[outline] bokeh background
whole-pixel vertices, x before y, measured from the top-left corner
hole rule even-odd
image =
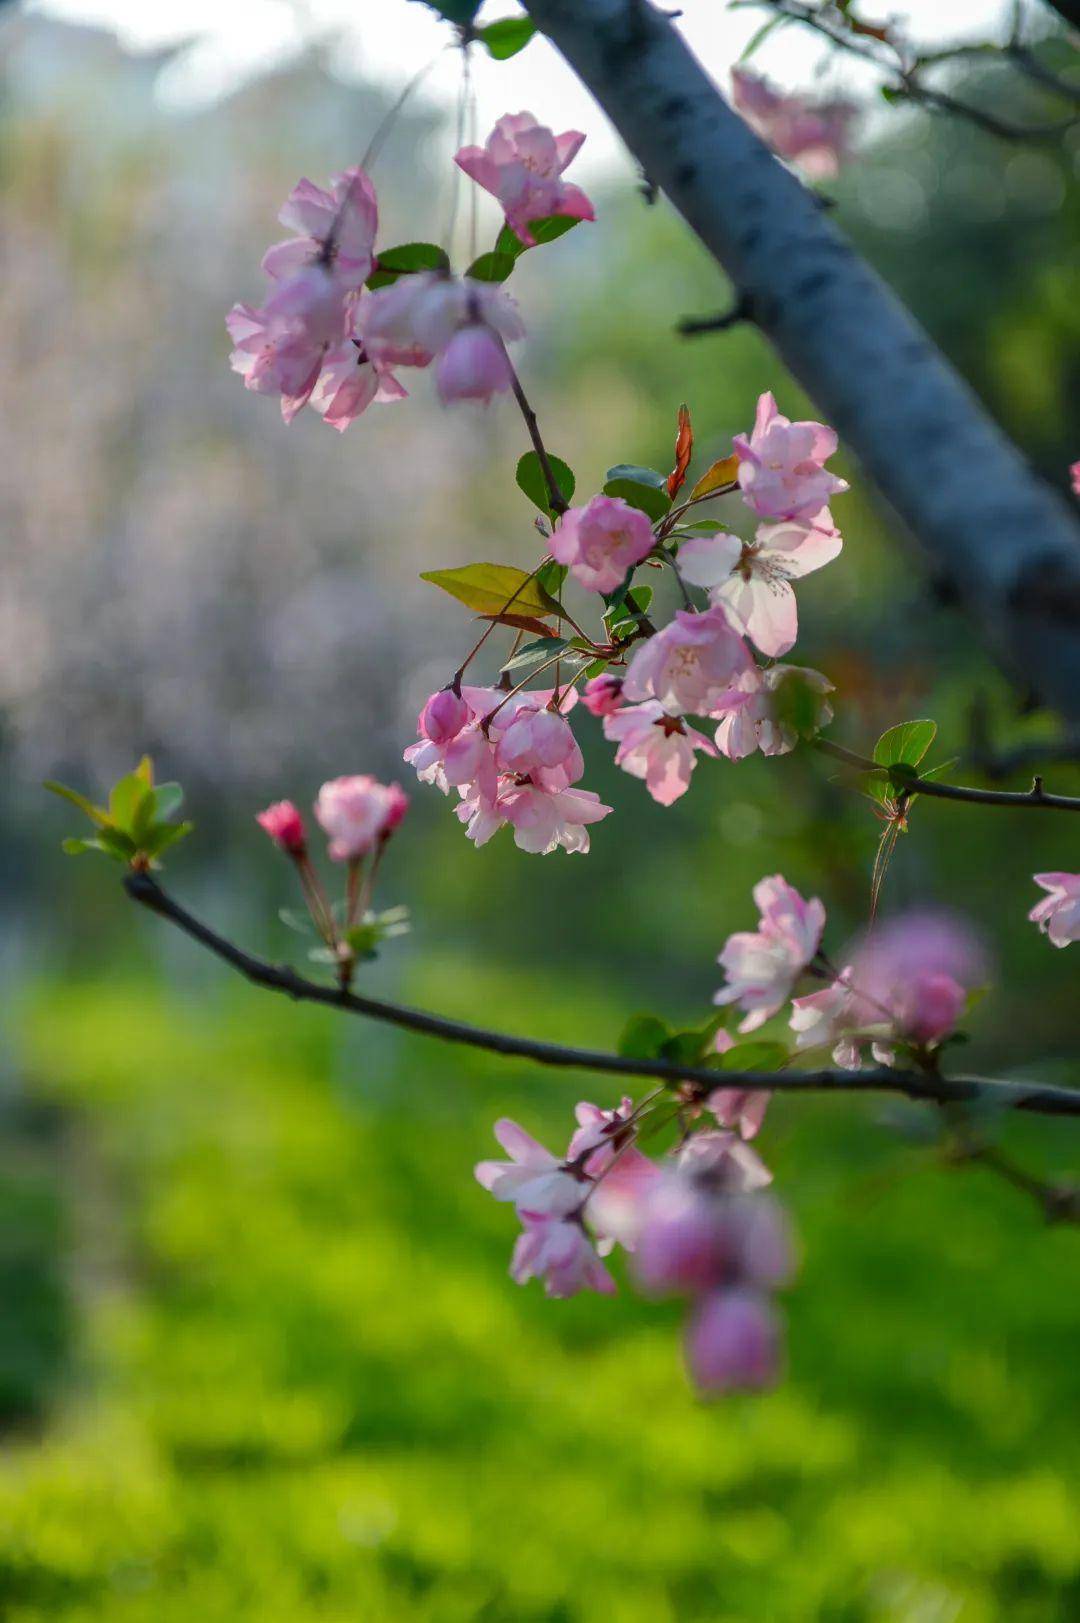
[[[789,1299],[789,1378],[774,1395],[704,1406],[679,1367],[678,1309],[620,1296],[551,1304],[505,1277],[514,1223],[471,1180],[502,1112],[559,1145],[575,1098],[612,1102],[612,1089],[273,1002],[125,903],[111,867],[59,854],[74,815],[39,789],[46,775],[99,791],[146,750],[185,787],[198,830],[168,864],[177,894],[258,951],[302,955],[276,911],[291,902],[290,873],[251,822],[257,807],[348,770],[400,776],[419,700],[451,670],[472,629],[467,614],[416,578],[426,567],[536,557],[531,511],[512,481],[523,432],[510,410],[440,412],[423,377],[407,406],[371,412],[340,439],[309,414],[289,429],[227,371],[223,310],[258,293],[258,261],[289,185],[355,161],[400,84],[384,71],[389,35],[415,6],[359,6],[358,25],[187,100],[160,93],[185,68],[174,47],[130,55],[111,30],[44,11],[0,11],[0,719],[3,1038],[0,1065],[0,1614],[11,1623],[458,1623],[643,1623],[826,1619],[836,1623],[1045,1623],[1080,1615],[1080,1242],[981,1169],[950,1167],[919,1116],[872,1101],[775,1101],[762,1144],[801,1233],[805,1264]],[[777,869],[828,905],[833,949],[865,918],[879,823],[819,756],[701,766],[689,796],[666,812],[612,767],[597,725],[586,720],[587,782],[616,806],[585,859],[524,857],[503,837],[474,852],[438,794],[421,788],[385,868],[381,900],[410,907],[415,927],[362,977],[376,991],[511,1029],[608,1046],[635,1009],[693,1021],[707,1014],[724,936],[751,923],[750,884]],[[1050,480],[1080,454],[1080,141],[1004,146],[953,120],[870,109],[859,159],[834,187],[839,217]],[[514,280],[531,331],[520,362],[550,441],[589,492],[618,460],[668,466],[676,406],[692,405],[702,468],[745,426],[764,387],[794,416],[808,405],[751,330],[688,343],[673,336],[677,317],[724,305],[723,279],[662,203],[650,208],[596,115],[599,222],[524,260]],[[799,655],[837,683],[837,737],[864,748],[892,721],[927,714],[939,721],[938,757],[976,781],[974,704],[997,746],[1057,737],[1057,723],[1001,674],[849,464],[842,558],[802,588]],[[970,1066],[1000,1074],[1077,1083],[1077,963],[1026,925],[1033,870],[1078,867],[1076,832],[1058,819],[921,804],[884,884],[884,911],[925,899],[964,910],[987,937],[996,983],[971,1020]],[[376,169],[387,243],[441,232],[454,132],[445,96],[432,90],[405,109]],[[1000,1127],[1005,1144],[1034,1171],[1077,1169],[1072,1130],[1032,1121]],[[1046,111],[992,64],[964,87],[1002,110]],[[582,116],[542,79],[556,104],[532,107],[557,128]],[[1080,771],[1060,764],[1053,782],[1080,793]]]

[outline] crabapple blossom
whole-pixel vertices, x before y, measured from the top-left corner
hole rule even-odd
[[[322,785],[315,804],[316,818],[330,839],[328,853],[333,861],[354,861],[363,856],[376,842],[385,838],[399,825],[408,807],[408,798],[397,784],[385,785],[369,775],[352,775],[330,780]]]
[[[919,1044],[937,1043],[952,1031],[966,1006],[969,992],[984,980],[987,972],[985,954],[968,925],[947,913],[915,910],[876,926],[864,935],[851,954],[850,982],[861,1003],[868,1005],[876,1022],[884,1020],[894,1036]]]
[[[834,1063],[842,1069],[858,1070],[862,1062],[864,1047],[869,1043],[873,1058],[881,1065],[891,1065],[896,1057],[888,1039],[894,1032],[893,1021],[886,1011],[875,1007],[857,993],[852,984],[853,969],[849,964],[830,985],[817,992],[792,999],[789,1025],[796,1034],[795,1046],[797,1051],[830,1046]]]
[[[652,798],[662,805],[669,806],[687,791],[695,764],[697,750],[714,757],[718,753],[713,743],[681,718],[669,715],[657,700],[649,700],[637,705],[627,706],[605,716],[603,725],[605,737],[618,743],[615,759],[616,764],[631,775],[643,779]]]
[[[755,645],[770,658],[783,655],[795,644],[798,628],[797,603],[790,583],[829,563],[841,551],[842,539],[836,530],[787,520],[776,524],[760,525],[752,542],[725,533],[694,537],[684,542],[678,554],[678,567],[685,581],[708,590],[711,602],[726,602]]]
[[[591,591],[611,593],[621,584],[628,570],[646,557],[654,545],[652,526],[647,516],[618,497],[596,495],[584,507],[572,507],[563,515],[550,540],[552,556],[560,563],[566,565],[582,586]]]
[[[509,1272],[515,1283],[523,1284],[532,1278],[544,1278],[547,1296],[558,1299],[567,1298],[586,1288],[602,1294],[614,1294],[617,1287],[580,1224],[548,1218],[537,1219],[530,1214],[523,1217],[523,1230],[515,1245]]]
[[[624,679],[623,694],[627,702],[654,699],[671,715],[689,712],[708,715],[721,701],[733,681],[748,670],[754,661],[723,605],[701,613],[678,610],[670,623],[637,648]]]
[[[508,725],[498,733],[495,754],[496,763],[502,773],[529,777],[534,784],[553,791],[566,789],[582,775],[584,768],[582,755],[569,723],[561,713],[545,708],[522,706],[512,715]]]
[[[296,324],[269,317],[265,311],[239,302],[226,315],[226,326],[235,346],[230,356],[230,366],[242,377],[245,388],[257,393],[281,395],[282,416],[288,424],[307,403],[318,380],[326,345],[314,343]]]
[[[783,94],[758,75],[744,68],[734,67],[731,71],[733,105],[780,157],[798,164],[810,179],[825,180],[834,178],[850,153],[851,136],[850,127],[857,113],[855,105],[841,99],[813,102],[801,96]]]
[[[369,358],[358,340],[351,338],[325,355],[317,381],[310,395],[309,404],[332,427],[342,432],[373,403],[391,403],[406,398],[406,391],[385,363],[375,363]]]
[[[772,1174],[754,1149],[734,1132],[713,1130],[696,1132],[679,1151],[678,1162],[680,1168],[709,1173],[729,1191],[747,1193],[768,1186],[772,1181]]]
[[[377,203],[374,188],[367,174],[357,166],[332,177],[329,191],[303,178],[293,190],[279,214],[279,220],[297,235],[268,248],[261,265],[265,273],[281,285],[274,297],[279,300],[279,314],[302,315],[305,297],[318,304],[326,296],[317,280],[307,280],[306,273],[314,268],[329,280],[339,295],[360,288],[374,267],[373,249],[377,226]]]
[[[589,712],[596,717],[606,717],[619,709],[622,703],[623,679],[609,672],[603,672],[585,683],[581,696],[581,701]]]
[[[688,1324],[685,1341],[686,1360],[692,1380],[700,1391],[756,1390],[775,1385],[780,1373],[780,1327],[775,1311],[764,1293],[744,1287],[713,1292],[700,1299]]]
[[[754,1138],[760,1130],[771,1098],[771,1092],[762,1089],[717,1088],[706,1097],[705,1104],[721,1128],[737,1130],[744,1139]]]
[[[826,470],[823,464],[837,451],[837,435],[832,429],[813,421],[792,422],[779,412],[771,391],[759,396],[753,432],[735,437],[732,445],[739,459],[738,477],[744,500],[760,517],[776,520],[796,520],[813,526],[824,533],[833,527],[826,507],[830,497],[849,489],[847,482]],[[828,557],[809,567],[819,567]]]
[[[1070,474],[1071,487],[1074,494],[1080,497],[1080,459],[1071,465],[1069,470]]]
[[[360,316],[360,332],[366,351],[376,364],[426,366],[436,360],[436,385],[444,402],[460,398],[486,399],[510,386],[512,373],[504,345],[524,337],[524,328],[515,301],[496,284],[434,272],[424,272],[401,277],[395,283],[371,293]]]
[[[1061,872],[1049,872],[1033,875],[1034,882],[1048,892],[1028,914],[1029,921],[1035,922],[1055,947],[1063,947],[1080,939],[1080,874]]]
[[[560,1218],[579,1207],[585,1194],[584,1181],[567,1170],[565,1165],[518,1124],[506,1117],[495,1122],[494,1131],[497,1140],[510,1157],[509,1161],[482,1161],[474,1168],[477,1181],[499,1201],[512,1201],[520,1212],[526,1212],[537,1218],[549,1217]]]
[[[461,693],[448,686],[431,695],[425,704],[418,719],[418,731],[422,737],[438,744],[445,743],[457,736],[470,718],[469,706]]]
[[[302,816],[295,804],[286,799],[272,804],[256,815],[256,821],[278,847],[287,854],[298,858],[306,853],[306,831]]]
[[[825,696],[834,686],[820,673],[804,667],[778,664],[762,669],[754,664],[738,678],[713,711],[722,717],[714,735],[718,752],[732,760],[743,759],[758,748],[767,756],[786,754],[795,747],[801,732],[817,732],[831,720],[833,711]]]
[[[824,928],[825,910],[819,899],[806,900],[778,874],[759,881],[752,892],[762,918],[757,932],[738,932],[729,937],[718,959],[727,976],[727,985],[714,995],[715,1004],[737,1003],[746,1013],[739,1029],[745,1033],[756,1029],[780,1009],[789,996],[797,978],[816,955]]]
[[[507,223],[523,243],[530,246],[536,241],[529,229],[530,222],[557,214],[590,221],[596,217],[590,200],[577,186],[563,182],[561,176],[585,140],[583,133],[571,130],[557,136],[527,112],[505,115],[499,119],[483,147],[469,145],[460,149],[454,160],[466,174],[497,198],[504,211]]]
[[[525,785],[508,791],[499,797],[498,807],[507,822],[513,826],[515,843],[522,851],[544,855],[560,847],[572,853],[587,853],[590,842],[588,826],[608,815],[613,808],[601,802],[595,792],[574,788],[553,792],[531,785]]]
[[[573,1161],[585,1157],[585,1168],[592,1177],[611,1160],[611,1152],[625,1138],[634,1109],[631,1097],[625,1095],[615,1109],[607,1110],[588,1101],[580,1101],[575,1108],[575,1116],[578,1124],[568,1144],[567,1161]],[[592,1155],[593,1151],[603,1151],[601,1155]]]

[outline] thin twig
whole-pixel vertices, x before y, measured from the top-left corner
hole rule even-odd
[[[1080,1223],[1080,1189],[1073,1182],[1045,1180],[1033,1174],[995,1147],[985,1144],[960,1142],[949,1153],[954,1162],[980,1164],[1036,1202],[1049,1223]]]
[[[753,322],[753,301],[750,294],[743,292],[728,310],[710,316],[696,317],[684,317],[678,322],[676,330],[683,336],[696,336],[701,334],[729,330],[739,324]]]
[[[906,798],[911,800],[916,794],[928,797],[1011,808],[1055,809],[1080,812],[1080,798],[1045,791],[1041,777],[1036,777],[1030,790],[1025,792],[996,790],[949,784],[913,774],[910,781],[905,780],[901,787]],[[888,776],[889,767],[860,755],[823,737],[813,739],[813,747],[860,772]]]
[[[176,926],[254,984],[299,1001],[317,1003],[422,1034],[502,1055],[526,1059],[542,1065],[615,1075],[649,1077],[677,1088],[696,1084],[703,1096],[720,1086],[783,1092],[895,1092],[924,1103],[949,1104],[993,1100],[1008,1108],[1055,1116],[1080,1116],[1080,1089],[881,1068],[855,1072],[827,1068],[803,1072],[719,1071],[703,1067],[679,1067],[666,1062],[568,1046],[511,1035],[307,980],[287,966],[276,966],[250,954],[218,934],[172,899],[148,873],[129,872],[122,881],[130,898]]]

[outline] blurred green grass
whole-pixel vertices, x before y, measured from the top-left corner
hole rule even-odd
[[[18,1055],[27,1096],[58,1122],[52,1186],[45,1151],[37,1175],[50,1263],[73,1315],[62,1374],[42,1360],[36,1430],[12,1429],[0,1474],[0,1611],[8,1623],[343,1623],[361,1619],[551,1623],[820,1618],[842,1623],[1049,1623],[1080,1611],[1080,1481],[1074,1444],[1080,1405],[1075,1232],[1047,1230],[1020,1197],[978,1171],[947,1171],[882,1128],[878,1104],[776,1101],[763,1146],[801,1231],[805,1266],[790,1297],[790,1379],[772,1396],[705,1407],[690,1395],[679,1366],[677,1309],[619,1297],[551,1303],[505,1276],[514,1222],[472,1182],[471,1163],[490,1152],[492,1118],[508,1111],[557,1144],[577,1096],[607,1098],[600,1083],[558,1077],[287,1005],[215,978],[187,996],[142,976],[38,991],[20,1012]],[[407,995],[436,1007],[494,1009],[506,1026],[604,1039],[621,1016],[604,989],[472,962],[447,954],[412,970]],[[35,1290],[7,1275],[0,1367],[25,1358],[26,1313],[43,1314]],[[1046,1168],[1070,1153],[1050,1126],[1033,1122],[1009,1128],[1015,1152]]]

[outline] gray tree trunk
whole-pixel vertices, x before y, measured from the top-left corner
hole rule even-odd
[[[887,286],[859,257],[812,196],[733,111],[679,36],[676,23],[645,0],[523,0],[530,14],[596,98],[651,181],[659,185],[748,301],[755,320],[915,539],[933,572],[969,613],[981,633],[1016,677],[1074,721],[1080,720],[1080,522],[1072,505],[1041,480]]]

